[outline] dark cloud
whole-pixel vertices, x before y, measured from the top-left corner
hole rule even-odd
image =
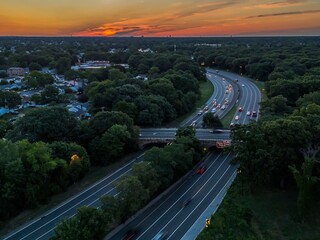
[[[268,17],[277,16],[294,15],[307,14],[312,13],[316,13],[320,12],[320,10],[309,10],[305,11],[300,11],[288,12],[276,13],[268,14],[264,14],[253,16],[246,17],[249,19],[252,18],[259,18]]]

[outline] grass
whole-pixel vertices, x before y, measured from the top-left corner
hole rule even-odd
[[[260,81],[255,80],[257,81],[252,80],[252,81],[259,89],[261,93],[261,101],[264,101],[268,99],[267,95],[266,94],[265,87],[265,83]]]
[[[27,222],[40,216],[45,212],[58,205],[75,195],[109,174],[113,173],[117,169],[121,166],[133,159],[135,157],[142,153],[138,152],[126,156],[120,161],[109,166],[101,167],[102,166],[96,167],[91,167],[90,170],[85,177],[77,182],[73,185],[69,187],[67,191],[56,195],[52,196],[48,204],[38,206],[37,208],[33,209],[26,210],[22,212],[17,216],[4,224],[1,228],[0,235],[4,235],[22,225]]]
[[[236,110],[237,112],[237,107],[235,104],[225,117],[221,119],[222,125],[223,123],[224,128],[229,128],[229,127],[234,115],[235,115]]]
[[[296,189],[279,190],[275,189],[271,190],[263,187],[253,194],[241,195],[241,185],[238,179],[236,179],[225,198],[232,202],[228,204],[222,204],[219,208],[217,212],[213,217],[211,222],[216,222],[221,228],[218,226],[206,229],[199,235],[199,239],[203,239],[209,235],[211,239],[216,239],[213,237],[219,235],[220,239],[224,239],[226,232],[233,232],[242,236],[241,239],[245,239],[250,235],[255,235],[252,239],[267,240],[271,239],[290,240],[314,240],[319,239],[320,233],[320,203],[319,201],[313,205],[312,217],[305,221],[301,221],[297,213],[297,193]],[[248,208],[251,213],[251,218],[248,219],[248,227],[244,229],[243,228],[239,234],[239,227],[238,229],[230,227],[227,220],[223,220],[219,215],[220,210],[220,216],[234,216],[235,210],[241,206],[243,210]],[[239,223],[245,219],[242,218],[240,219],[231,219],[234,221]],[[220,229],[224,229],[227,228],[225,232]]]

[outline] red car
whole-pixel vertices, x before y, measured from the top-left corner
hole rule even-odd
[[[139,234],[140,230],[138,229],[132,229],[128,231],[127,232],[125,236],[124,236],[123,240],[131,240],[136,236]]]
[[[238,111],[241,112],[243,111],[242,107],[239,107]]]
[[[205,172],[206,168],[205,166],[202,166],[196,170],[196,173],[199,174],[203,174]]]

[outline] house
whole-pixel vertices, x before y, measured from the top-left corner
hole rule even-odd
[[[16,67],[12,67],[8,69],[7,68],[7,73],[9,77],[20,76],[22,76],[26,73],[25,72],[24,68]]]

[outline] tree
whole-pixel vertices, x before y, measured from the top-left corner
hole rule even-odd
[[[118,159],[123,155],[125,151],[125,147],[126,143],[130,140],[131,136],[125,125],[118,125],[116,124],[111,127],[103,134],[101,138],[97,137],[94,140],[91,144],[90,148],[91,150],[91,154],[95,163],[99,163],[105,165],[106,165]]]
[[[57,107],[48,107],[44,108],[39,108],[27,113],[24,117],[19,119],[15,124],[14,130],[8,132],[7,137],[13,140],[26,139],[32,142],[36,141],[40,141],[49,142],[61,140],[70,140],[74,139],[78,130],[78,122],[76,118],[68,112],[65,108]]]
[[[43,68],[42,67],[39,63],[31,62],[29,65],[29,70],[32,71],[39,71]]]
[[[43,87],[46,85],[53,83],[54,81],[53,77],[49,74],[36,71],[31,71],[25,78],[24,80],[28,86],[32,87],[33,88],[39,87]]]
[[[105,217],[102,211],[98,209],[86,206],[83,206],[77,210],[76,216],[70,218],[64,219],[55,229],[55,236],[51,238],[54,240],[72,240],[74,239],[85,240],[102,239],[105,231],[106,222],[105,221]]]
[[[8,131],[12,129],[13,127],[13,125],[8,121],[1,119],[0,120],[0,137],[1,139],[4,138],[4,137]]]
[[[124,101],[119,101],[114,105],[112,110],[115,111],[121,112],[125,113],[134,120],[137,117],[138,113],[136,105],[133,103],[128,102]]]
[[[218,128],[224,127],[223,126],[223,125],[218,116],[214,116],[214,114],[212,113],[206,113],[205,115],[204,113],[203,120],[203,124],[202,122],[203,127]]]
[[[66,57],[62,57],[60,58],[59,58],[56,64],[56,69],[58,74],[63,74],[67,71],[70,70],[71,64],[71,59]]]
[[[41,202],[45,201],[51,194],[51,190],[47,185],[50,173],[52,171],[57,167],[57,161],[54,159],[52,159],[50,151],[47,145],[43,142],[39,142],[32,144],[25,140],[18,142],[19,151],[21,155],[21,159],[28,175],[26,175],[26,182],[25,197],[30,205],[34,206]]]
[[[121,179],[118,183],[116,187],[117,192],[119,193],[117,196],[119,203],[119,207],[118,212],[119,210],[121,222],[125,222],[126,219],[132,215],[143,206],[149,197],[149,195],[148,190],[144,188],[142,184],[138,179],[137,177],[133,176],[129,176]]]
[[[15,92],[9,92],[11,91],[3,92],[0,91],[0,106],[4,107],[13,108],[20,104],[21,104],[21,98],[19,94]]]
[[[126,78],[126,75],[118,69],[113,68],[109,70],[109,79],[113,81],[121,80],[122,79]]]
[[[305,156],[305,159],[300,172],[295,165],[290,165],[289,168],[294,176],[295,179],[299,190],[297,202],[298,213],[300,217],[304,220],[310,212],[311,207],[313,204],[312,205],[313,195],[313,188],[317,181],[318,182],[320,178],[316,177],[317,176],[312,176],[312,174],[314,163],[314,159],[309,156]]]
[[[43,91],[41,93],[41,98],[43,103],[58,102],[58,98],[59,92],[58,88],[55,87],[51,85],[47,85]]]
[[[149,191],[149,195],[152,196],[157,192],[159,187],[161,184],[159,177],[155,170],[151,165],[146,162],[142,162],[140,163],[134,164],[132,168],[132,175],[137,177],[140,182],[142,183],[143,187]]]

